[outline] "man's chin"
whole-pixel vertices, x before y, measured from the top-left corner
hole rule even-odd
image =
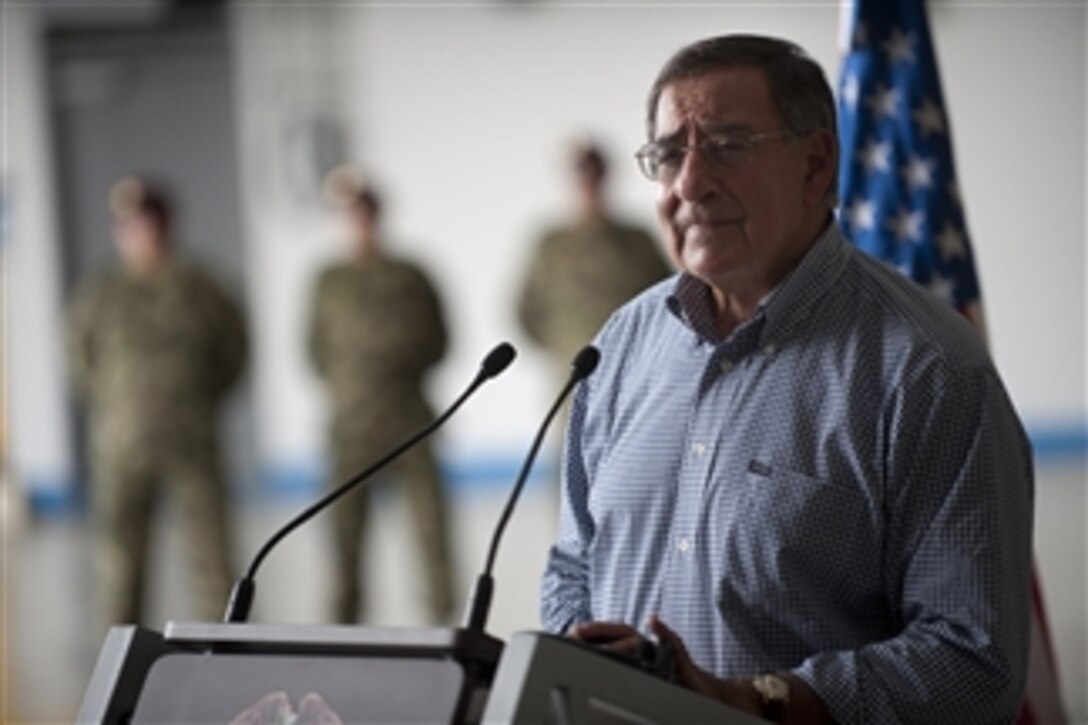
[[[740,243],[743,237],[743,229],[740,222],[719,222],[721,223],[692,225],[685,229],[683,235],[684,247],[691,247],[713,249],[733,246]]]
[[[702,277],[702,272],[709,274],[725,271],[735,263],[735,252],[737,245],[735,235],[717,235],[713,237],[704,237],[686,238],[681,254],[684,268],[693,274]]]
[[[723,255],[719,255],[709,258],[702,255],[695,258],[685,258],[683,268],[687,273],[712,285],[714,280],[720,280],[724,278],[728,278],[733,267]]]

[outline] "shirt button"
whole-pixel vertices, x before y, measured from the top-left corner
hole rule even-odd
[[[765,354],[769,356],[774,355],[777,351],[777,346],[773,343],[768,343],[764,348]]]
[[[677,544],[677,548],[681,553],[685,553],[689,551],[691,547],[691,543],[688,538],[684,537],[679,540]]]
[[[702,457],[706,452],[707,448],[705,444],[698,442],[693,443],[691,450],[697,456]]]
[[[732,370],[733,366],[732,362],[728,360],[723,360],[720,366],[723,373],[728,373]]]

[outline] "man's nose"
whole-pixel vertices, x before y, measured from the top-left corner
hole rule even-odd
[[[716,192],[718,181],[717,177],[718,171],[714,164],[709,160],[698,145],[693,145],[685,150],[683,161],[672,184],[677,195],[685,201],[702,201]]]

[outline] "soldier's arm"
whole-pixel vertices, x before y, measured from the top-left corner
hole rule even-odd
[[[324,377],[327,368],[326,335],[324,323],[323,302],[326,292],[328,281],[328,271],[321,274],[314,286],[311,296],[306,335],[307,350],[312,365],[319,376]]]
[[[213,279],[207,278],[205,282],[207,287],[205,300],[208,304],[208,327],[213,330],[211,370],[212,383],[216,396],[223,395],[237,383],[245,369],[249,350],[248,332],[244,316],[240,307],[230,294]]]
[[[96,280],[79,286],[74,294],[67,313],[65,336],[68,374],[73,390],[78,397],[86,401],[90,399],[95,365],[95,332],[97,328],[96,322],[101,294],[101,281]]]
[[[517,302],[517,315],[520,326],[532,341],[539,345],[545,345],[545,322],[548,312],[548,298],[547,294],[548,278],[546,254],[547,237],[538,242],[525,273]]]
[[[224,294],[223,300],[224,304],[223,323],[225,330],[223,337],[224,344],[223,349],[224,368],[227,372],[225,384],[225,388],[233,387],[243,375],[249,358],[249,339],[248,328],[244,314],[240,306],[232,299]]]
[[[640,229],[636,230],[637,240],[635,247],[639,261],[638,268],[644,276],[644,286],[649,286],[673,274],[673,268],[663,252],[662,247],[649,233]]]
[[[424,349],[421,350],[420,360],[427,368],[436,364],[445,356],[448,348],[449,335],[442,303],[437,291],[432,282],[421,270],[417,270],[419,274],[420,297],[422,317],[420,328],[423,332],[421,343]]]

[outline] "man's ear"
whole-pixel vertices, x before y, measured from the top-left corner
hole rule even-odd
[[[829,193],[835,191],[830,187],[835,181],[839,161],[838,154],[839,150],[835,133],[832,129],[821,128],[810,134],[806,141],[808,145],[806,162],[805,199],[810,203],[823,203]]]

